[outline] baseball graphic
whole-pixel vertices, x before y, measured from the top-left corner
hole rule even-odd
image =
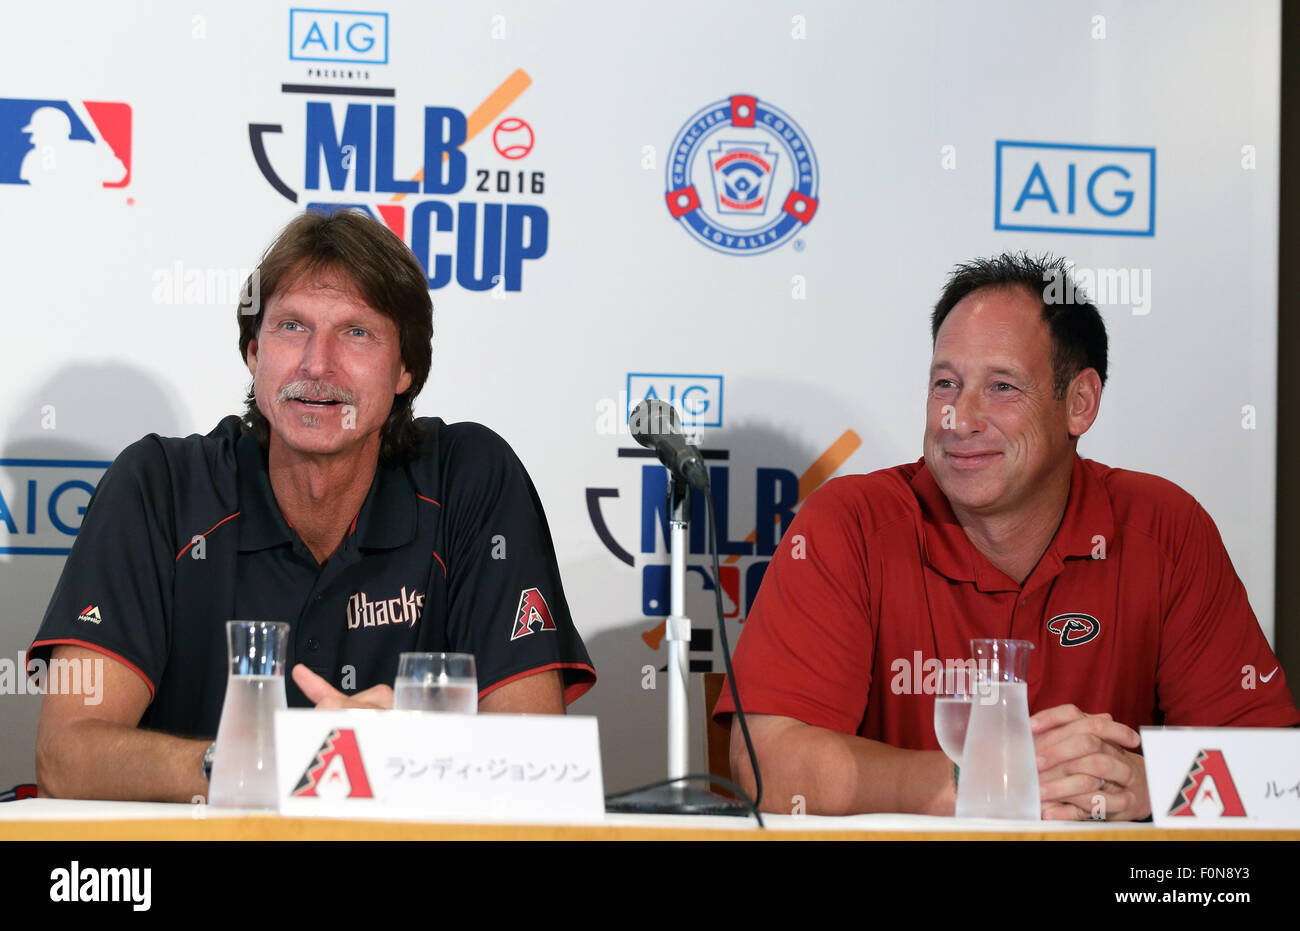
[[[493,131],[493,143],[497,152],[505,158],[513,160],[521,159],[530,152],[534,144],[534,134],[529,124],[521,119],[510,117],[499,122]]]

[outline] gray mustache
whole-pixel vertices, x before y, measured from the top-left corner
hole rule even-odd
[[[301,380],[284,385],[277,393],[276,400],[282,402],[298,399],[329,400],[337,401],[344,404],[354,404],[356,399],[354,394],[350,391],[324,382],[308,380]]]

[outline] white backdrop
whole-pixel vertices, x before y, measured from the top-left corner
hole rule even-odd
[[[661,539],[643,552],[643,518],[657,502],[627,437],[603,429],[622,392],[706,386],[704,442],[729,493],[727,538],[738,541],[847,430],[830,464],[841,473],[883,468],[920,456],[930,310],[953,263],[1005,250],[1052,251],[1144,290],[1102,307],[1111,337],[1111,381],[1081,453],[1112,465],[1159,473],[1189,489],[1215,518],[1265,631],[1272,637],[1273,580],[1279,4],[1156,1],[1098,10],[1085,2],[776,3],[389,3],[336,17],[260,2],[190,5],[116,2],[31,4],[9,11],[0,79],[0,261],[6,290],[4,360],[0,375],[0,564],[0,658],[15,664],[37,629],[88,493],[100,466],[141,435],[203,433],[240,407],[248,376],[238,356],[233,293],[218,286],[221,271],[250,268],[278,229],[309,202],[360,203],[412,226],[438,200],[482,223],[501,205],[545,210],[545,251],[494,291],[471,291],[454,280],[435,290],[434,368],[417,413],[486,423],[508,438],[529,468],[547,508],[574,616],[601,680],[572,710],[600,715],[608,790],[662,777],[665,682],[642,673],[665,662],[644,568],[667,562]],[[730,255],[695,240],[667,208],[669,147],[695,113],[746,94],[793,121],[816,159],[816,214],[762,254]],[[394,198],[373,188],[385,145],[370,146],[383,107],[393,107],[392,173],[407,180],[423,165],[425,107],[472,112],[486,101],[486,127],[464,143],[466,187]],[[798,150],[766,129],[731,127],[705,140],[764,153],[769,167],[730,192],[743,205],[724,214],[707,169],[692,174],[703,221],[748,230],[780,217]],[[307,163],[350,154],[308,149],[308,106],[316,105],[344,132],[346,107],[369,120],[342,191],[306,190]],[[0,675],[0,790],[31,781],[38,696],[14,695]],[[33,100],[77,116],[87,141],[27,141]],[[749,571],[763,556],[740,554],[723,584],[743,617]],[[277,192],[256,159],[249,124],[280,126],[256,136],[296,205]],[[513,160],[512,140],[493,132],[508,117],[528,123],[533,148]],[[467,258],[454,233],[432,232],[432,253]],[[691,610],[701,627],[713,609],[694,573]],[[323,85],[392,90],[392,97],[328,94]],[[541,252],[539,212],[515,243]],[[717,644],[700,643],[692,658],[721,669]],[[35,165],[63,184],[25,184]],[[1005,147],[999,164],[997,142],[1050,143],[1054,148]],[[602,543],[598,522],[633,565]]]

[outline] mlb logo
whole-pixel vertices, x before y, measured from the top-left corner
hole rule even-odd
[[[1102,235],[1154,236],[1156,180],[1154,148],[997,141],[996,150],[995,230],[1005,230]]]
[[[670,566],[653,564],[643,567],[642,610],[648,616],[667,616],[670,612]],[[737,618],[740,614],[740,581],[739,568],[735,566],[720,566],[724,618]],[[687,570],[688,578],[692,575],[698,575],[703,592],[712,592],[715,587],[711,571],[702,566],[688,565]],[[701,623],[707,627],[712,625],[707,619],[701,619]]]
[[[290,10],[290,59],[304,61],[388,64],[388,14],[295,8]]]
[[[717,148],[708,151],[718,213],[723,214],[762,216],[766,210],[778,154],[767,143],[745,143],[719,140]]]
[[[31,186],[48,190],[89,191],[105,188],[125,188],[130,183],[132,110],[128,104],[117,102],[0,98],[0,183]]]

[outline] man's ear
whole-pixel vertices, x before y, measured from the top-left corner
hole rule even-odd
[[[255,338],[249,341],[246,351],[246,364],[251,375],[255,376],[257,364],[258,340]]]
[[[403,364],[401,370],[401,374],[394,392],[395,395],[404,394],[411,386],[413,382],[413,377]]]
[[[1089,430],[1098,416],[1102,387],[1100,376],[1095,369],[1089,367],[1078,373],[1071,382],[1066,394],[1068,432],[1071,437],[1080,437]]]

